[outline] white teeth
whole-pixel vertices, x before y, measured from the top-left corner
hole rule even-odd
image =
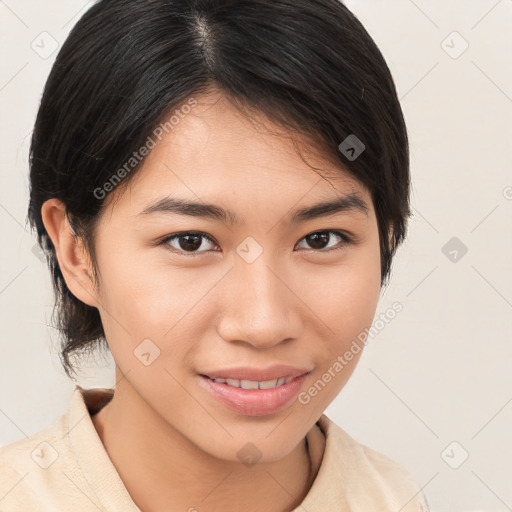
[[[272,388],[277,386],[278,380],[279,379],[274,379],[276,380],[263,381],[259,382],[259,388],[262,389],[267,389]]]
[[[258,381],[254,381],[243,379],[245,380],[240,380],[240,387],[244,389],[258,389]]]
[[[237,379],[229,379],[215,378],[213,379],[215,382],[227,384],[227,385],[244,389],[270,389],[275,387],[280,386],[293,380],[293,377],[286,378],[282,378],[265,381],[254,381],[246,379],[239,380]]]

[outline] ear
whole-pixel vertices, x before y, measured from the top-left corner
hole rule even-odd
[[[86,304],[98,308],[99,302],[94,284],[90,258],[82,242],[75,234],[66,215],[66,207],[60,200],[53,198],[46,201],[41,208],[42,220],[55,249],[55,255],[67,286],[74,296]]]

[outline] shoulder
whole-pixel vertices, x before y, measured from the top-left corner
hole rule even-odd
[[[323,414],[319,423],[326,434],[331,466],[344,481],[355,497],[364,496],[365,503],[375,503],[375,510],[400,510],[404,512],[428,512],[429,509],[425,498],[417,483],[410,473],[400,464],[389,457],[359,442],[353,438],[338,425],[331,420]]]
[[[68,432],[68,425],[69,409],[65,413],[61,415],[53,424],[27,437],[23,438],[4,446],[0,447],[0,466],[7,465],[21,472],[33,470],[35,468],[45,469],[51,466],[59,457],[59,452]]]
[[[365,445],[358,443],[359,446],[369,467],[375,471],[382,483],[388,490],[390,497],[402,507],[403,512],[413,511],[428,512],[429,509],[424,495],[413,476],[399,463],[387,456]]]
[[[14,442],[0,448],[0,511],[40,510],[41,504],[38,496],[42,487],[55,476],[55,471],[47,471],[56,461],[59,457],[58,440],[56,434],[58,430],[57,423],[29,437]]]
[[[66,500],[72,496],[75,500],[77,496],[76,483],[81,486],[83,481],[74,459],[72,447],[69,434],[70,430],[70,408],[50,426],[30,436],[11,443],[0,448],[0,512],[42,511],[47,512],[62,510],[63,503],[68,504]]]

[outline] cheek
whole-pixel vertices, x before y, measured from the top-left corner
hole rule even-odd
[[[367,267],[363,267],[352,272],[344,278],[338,294],[337,301],[338,307],[336,311],[337,315],[332,311],[333,316],[338,328],[354,337],[371,324],[376,309],[380,294],[380,267],[377,272]]]
[[[348,381],[355,369],[364,349],[364,344],[359,337],[372,323],[380,294],[380,267],[375,271],[370,267],[363,265],[359,268],[355,266],[345,268],[343,272],[338,272],[338,279],[331,279],[328,293],[318,296],[316,306],[319,316],[329,328],[328,335],[321,335],[321,342],[315,356],[316,370],[306,384],[304,390],[298,398],[299,403],[310,409],[311,416],[320,415],[336,397]]]
[[[143,252],[126,246],[119,242],[114,246],[105,244],[101,259],[99,254],[98,260],[101,270],[101,280],[100,299],[102,306],[101,314],[104,327],[109,343],[114,345],[113,351],[116,344],[122,342],[125,347],[130,338],[132,344],[137,344],[146,338],[159,337],[158,328],[168,330],[173,324],[173,313],[180,301],[180,294],[176,292],[176,282],[169,282],[157,267],[148,261],[147,256],[143,259]]]
[[[321,268],[308,276],[303,295],[319,318],[328,326],[328,338],[336,340],[334,344],[344,343],[354,337],[370,325],[373,319],[380,295],[380,260],[378,244],[374,244],[363,251],[354,252],[353,257],[347,258],[339,266]]]
[[[104,309],[119,321],[136,329],[138,324],[152,331],[158,326],[162,329],[169,329],[173,324],[174,317],[179,317],[186,304],[187,296],[193,298],[201,292],[197,288],[197,280],[191,278],[190,272],[172,266],[165,257],[165,249],[159,247],[143,248],[119,241],[109,247],[105,244],[101,260],[102,280],[101,298]]]
[[[323,269],[323,292],[309,295],[310,304],[323,322],[328,328],[321,337],[323,341],[318,361],[319,375],[330,370],[331,378],[328,392],[322,395],[329,401],[336,395],[346,382],[355,368],[364,348],[361,336],[372,323],[380,296],[380,258],[379,247],[377,242],[354,254],[354,258],[348,258],[335,271]],[[339,357],[343,360],[340,368]],[[326,375],[325,381],[329,380],[329,375]]]
[[[174,366],[182,358],[186,358],[188,352],[194,348],[194,340],[199,340],[205,317],[202,305],[209,292],[220,279],[225,271],[221,269],[181,268],[174,266],[160,253],[155,260],[131,250],[118,248],[119,258],[104,258],[101,262],[102,276],[101,301],[103,308],[101,315],[106,335],[114,358],[119,362],[124,361],[125,367],[133,357],[133,351],[146,339],[151,339],[160,350],[159,363],[171,357]],[[179,342],[184,339],[190,340],[186,345]]]

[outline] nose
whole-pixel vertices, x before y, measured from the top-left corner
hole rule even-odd
[[[255,262],[248,263],[240,259],[235,264],[224,284],[223,301],[217,327],[219,335],[225,340],[231,342],[245,343],[257,348],[271,348],[287,340],[299,337],[302,327],[302,320],[300,314],[300,301],[293,291],[293,283],[286,282],[291,278],[286,276],[283,272],[269,266],[269,261],[261,255]]]

